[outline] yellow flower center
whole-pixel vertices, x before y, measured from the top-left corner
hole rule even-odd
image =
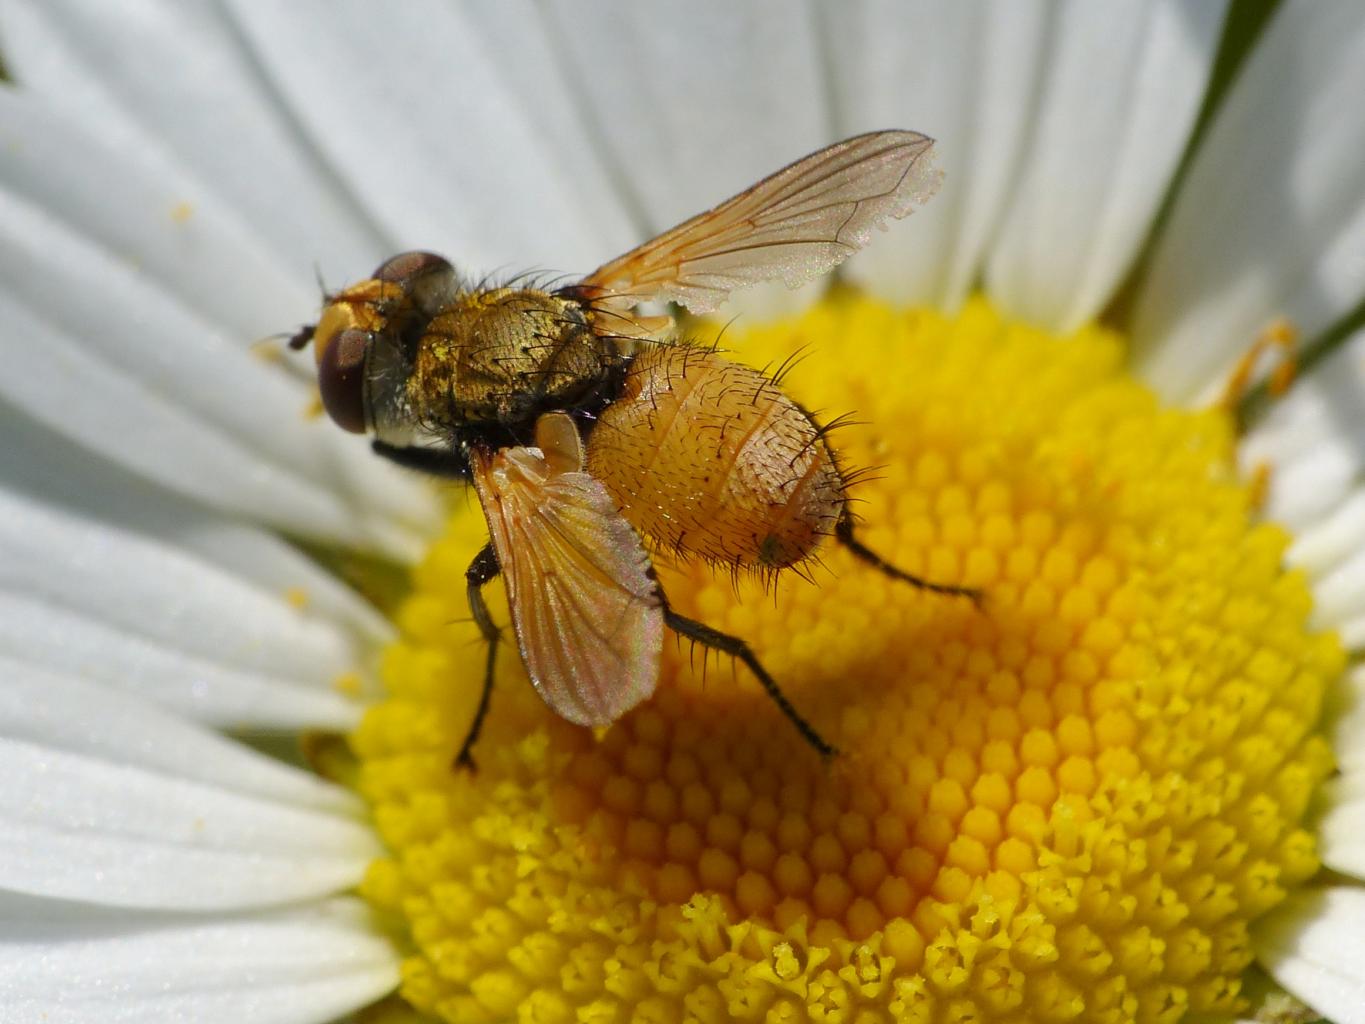
[[[411,946],[401,992],[416,1008],[450,1021],[604,1022],[759,1021],[1176,1021],[1187,1011],[1236,1012],[1250,924],[1317,869],[1313,837],[1298,824],[1332,758],[1316,726],[1326,685],[1344,666],[1336,640],[1307,631],[1310,596],[1303,578],[1282,570],[1283,532],[1254,522],[1251,498],[1232,473],[1234,433],[1225,414],[1164,409],[1125,369],[1122,339],[1095,327],[1061,340],[1004,320],[982,301],[953,317],[848,298],[824,302],[800,318],[722,340],[744,362],[776,365],[800,347],[810,351],[783,386],[826,419],[853,409],[860,423],[833,433],[846,466],[876,468],[854,491],[864,541],[908,572],[985,588],[983,609],[888,580],[828,543],[808,580],[788,572],[773,591],[699,565],[660,565],[661,582],[679,611],[747,639],[799,710],[844,753],[823,765],[746,671],[668,640],[657,696],[598,736],[557,719],[532,691],[512,644],[505,644],[476,776],[450,768],[481,687],[482,652],[464,602],[464,569],[487,536],[475,502],[465,501],[418,570],[383,671],[389,694],[353,736],[363,791],[392,856],[375,864],[362,889],[374,904],[399,916]],[[499,622],[508,622],[500,585],[487,589]]]

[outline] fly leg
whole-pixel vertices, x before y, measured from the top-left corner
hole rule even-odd
[[[373,451],[402,467],[427,473],[438,477],[468,481],[470,477],[469,455],[458,447],[447,449],[419,446],[399,446],[375,439],[371,445]]]
[[[981,589],[933,582],[905,572],[891,564],[860,542],[854,535],[854,523],[846,510],[838,521],[835,534],[837,541],[858,558],[891,578],[905,582],[923,590],[944,595],[967,597],[979,607],[983,597]]]
[[[742,661],[760,682],[767,694],[810,746],[827,760],[838,754],[838,750],[821,736],[816,730],[795,708],[743,639],[726,634],[702,623],[677,614],[664,599],[663,607],[665,625],[680,635]]]
[[[487,650],[483,686],[479,702],[473,719],[454,763],[454,767],[474,771],[476,767],[471,753],[481,731],[489,706],[493,686],[497,647],[501,632],[492,620],[482,594],[482,587],[499,574],[500,568],[493,546],[489,542],[475,557],[466,572],[467,596],[473,618],[487,644]]]

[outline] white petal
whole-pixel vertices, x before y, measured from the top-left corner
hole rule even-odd
[[[1338,500],[1334,507],[1311,526],[1302,529],[1293,542],[1287,556],[1289,562],[1316,575],[1321,575],[1340,565],[1365,547],[1365,487],[1354,487]],[[1276,479],[1272,473],[1272,488]]]
[[[0,737],[15,739],[216,786],[224,790],[353,817],[363,813],[359,800],[346,790],[257,753],[214,732],[192,724],[133,697],[112,692],[106,687],[69,676],[44,672],[0,656]]]
[[[546,6],[553,34],[604,154],[618,173],[618,184],[643,221],[646,233],[627,240],[630,246],[739,192],[785,164],[837,139],[822,70],[819,39],[808,13],[777,0],[737,4],[722,0],[697,0],[662,21],[658,9],[624,0],[595,0],[591,3],[553,2]],[[753,301],[770,313],[778,306],[795,309],[801,298],[783,290],[761,295]],[[618,254],[597,252],[595,263]]]
[[[304,421],[311,388],[249,351],[246,338],[226,336],[163,290],[128,259],[68,230],[51,212],[36,207],[20,194],[0,192],[7,230],[0,244],[0,309],[7,323],[7,374],[0,378],[0,394],[51,429],[165,486],[298,532],[362,543],[371,541],[407,554],[415,550],[433,515],[430,495],[415,483],[372,457],[360,439],[347,436],[328,423]],[[36,115],[32,104],[17,104],[21,113],[18,148],[60,142],[61,131],[51,118]],[[73,158],[58,146],[51,157],[65,163]],[[110,183],[121,180],[115,166],[103,168]]]
[[[352,192],[363,198],[401,248],[434,248],[479,273],[510,267],[584,271],[614,254],[633,233],[588,135],[572,121],[549,125],[557,113],[569,113],[552,66],[541,61],[529,84],[543,83],[546,91],[532,94],[518,73],[535,65],[546,44],[530,9],[512,47],[488,43],[487,26],[512,23],[509,14],[473,14],[452,5],[424,2],[387,6],[380,16],[372,4],[311,1],[281,5],[233,2],[231,12],[299,122]]]
[[[564,45],[556,24],[536,0],[503,0],[495,4],[466,4],[459,7],[463,31],[471,32],[485,52],[497,55],[499,85],[515,98],[518,115],[527,119],[529,130],[553,147],[558,175],[572,186],[587,209],[601,211],[603,218],[595,227],[602,245],[614,255],[646,237],[647,222],[622,191],[623,170],[600,143],[600,117],[587,103],[582,86],[564,52]],[[585,249],[586,264],[572,269],[585,271],[611,257]],[[522,253],[511,253],[507,258],[517,264],[525,261]],[[579,31],[592,31],[580,25]]]
[[[6,994],[0,1017],[5,1024],[147,1024],[152,1021],[192,1021],[201,1024],[322,1024],[377,1000],[398,984],[398,954],[375,928],[365,907],[352,899],[265,913],[225,917],[131,916],[64,914],[38,902],[25,913],[0,905],[0,987]]]
[[[656,232],[747,187],[785,163],[834,140],[824,83],[818,65],[819,46],[812,25],[778,0],[739,5],[713,0],[690,5],[685,15],[671,19],[663,31],[657,10],[624,0],[596,0],[590,4],[550,3],[557,39],[574,68],[615,164],[626,177]],[[593,25],[611,25],[611,59],[604,59],[603,38]]]
[[[179,304],[232,333],[240,349],[265,336],[289,329],[318,309],[318,294],[308,266],[286,266],[255,234],[253,228],[196,183],[147,152],[116,148],[37,97],[5,88],[0,93],[0,189],[7,207],[27,207],[30,218],[62,225],[146,281],[146,287],[172,295]],[[12,247],[34,244],[25,234],[8,241]],[[131,309],[131,301],[112,306],[111,312]],[[55,281],[75,284],[59,271]],[[296,259],[307,259],[307,254],[290,254]]]
[[[106,523],[87,513],[40,502],[0,488],[0,587],[15,595],[40,598],[115,626],[229,665],[313,679],[320,686],[329,685],[332,677],[354,669],[360,655],[343,629],[292,608],[283,593],[267,591],[176,546],[172,537],[164,539]]]
[[[118,906],[158,909],[235,909],[283,903],[324,896],[354,886],[380,850],[375,834],[348,814],[255,796],[88,754],[71,753],[36,743],[0,737],[0,771],[9,783],[0,791],[0,861],[6,865],[2,887],[32,895]]]
[[[1365,6],[1351,0],[1291,0],[1281,6],[1226,99],[1196,157],[1154,253],[1150,274],[1137,304],[1134,335],[1142,373],[1168,398],[1183,401],[1213,393],[1260,330],[1275,317],[1286,316],[1310,339],[1330,327],[1365,296],[1365,119],[1348,115],[1365,91]]]
[[[1334,443],[1328,443],[1320,447],[1304,445],[1298,454],[1283,462],[1273,460],[1255,461],[1250,446],[1241,453],[1241,461],[1251,469],[1262,463],[1270,470],[1268,502],[1263,515],[1298,531],[1307,530],[1328,516],[1346,499],[1359,472],[1359,460],[1349,449],[1343,438]]]
[[[1339,709],[1332,719],[1332,748],[1343,776],[1350,778],[1354,787],[1365,781],[1365,665],[1359,665],[1347,672],[1337,702]]]
[[[1335,629],[1346,648],[1356,652],[1365,651],[1365,549],[1358,549],[1351,558],[1316,581],[1313,588],[1315,601],[1314,622],[1321,627]]]
[[[345,625],[376,644],[390,641],[394,628],[369,604],[300,552],[271,533],[236,522],[131,475],[25,419],[0,408],[0,433],[7,441],[0,449],[0,494],[15,493],[32,501],[90,515],[113,528],[164,540],[274,595],[287,597],[291,605],[301,605],[309,615]]]
[[[1327,867],[1358,879],[1365,879],[1365,775],[1360,770],[1361,753],[1359,749],[1365,742],[1360,736],[1352,737],[1356,749],[1352,753],[1353,767],[1345,770],[1343,776],[1329,782],[1322,793],[1327,809],[1323,814],[1318,828],[1319,852],[1323,862]],[[1335,735],[1342,736],[1342,731],[1338,730]]]
[[[1298,536],[1287,553],[1287,562],[1305,569],[1314,577],[1314,620],[1320,627],[1336,630],[1347,649],[1356,652],[1365,651],[1365,486],[1357,484],[1321,521]]]
[[[1273,402],[1264,416],[1254,424],[1239,450],[1239,459],[1246,472],[1264,464],[1271,470],[1265,515],[1290,527],[1297,535],[1305,535],[1341,507],[1365,472],[1365,331],[1357,333],[1295,384],[1286,396]],[[1312,543],[1305,554],[1321,568],[1328,563],[1312,556]],[[1365,529],[1365,515],[1358,520],[1359,529]]]
[[[320,159],[260,72],[229,20],[213,4],[150,2],[112,6],[92,0],[3,0],[0,16],[10,74],[24,89],[39,94],[124,152],[155,153],[234,215],[273,250],[294,280],[310,285],[313,264],[326,279],[339,280],[357,277],[394,249]],[[92,179],[100,168],[87,167]]]
[[[1016,190],[987,266],[987,289],[1010,312],[1044,326],[1065,331],[1096,315],[1126,273],[1161,201],[1201,103],[1217,47],[1225,5],[1205,0],[1129,0],[1099,4],[1076,0],[1060,6],[1034,131]]]
[[[362,709],[354,698],[310,680],[302,681],[264,671],[235,668],[206,657],[195,655],[36,598],[0,593],[0,651],[8,658],[36,668],[74,675],[143,697],[188,718],[226,729],[279,730],[323,729],[346,732],[357,723]]]
[[[334,690],[334,682],[364,666],[369,654],[343,625],[292,602],[278,575],[247,572],[227,559],[246,549],[259,556],[274,546],[241,527],[220,527],[232,546],[210,558],[201,552],[215,542],[212,516],[170,498],[154,509],[132,489],[109,493],[111,519],[15,489],[22,481],[0,474],[0,650],[27,662],[128,686],[222,724],[308,724],[343,728],[353,723],[360,706]],[[282,576],[307,564],[294,554],[275,569]],[[311,568],[295,577],[301,589],[318,582],[319,572]],[[310,710],[323,716],[320,722],[296,723],[297,714]],[[87,500],[98,504],[102,492],[93,489]],[[140,509],[146,518],[126,518]],[[75,478],[88,485],[100,479]]]
[[[1297,892],[1260,923],[1253,936],[1260,961],[1279,984],[1336,1024],[1363,1024],[1365,1020],[1365,973],[1360,969],[1365,960],[1365,889],[1338,886],[1319,890]]]
[[[916,129],[937,139],[935,155],[946,176],[939,194],[903,228],[895,227],[889,239],[876,241],[865,255],[849,262],[847,273],[876,294],[890,299],[956,308],[978,276],[985,246],[997,223],[1033,113],[1047,11],[1041,3],[995,0],[942,3],[932,0],[869,0],[860,3],[816,4],[832,59],[831,81],[839,135],[892,127]]]
[[[1288,526],[1296,535],[1286,560],[1314,576],[1315,618],[1320,627],[1337,629],[1351,649],[1365,648],[1365,487],[1361,482],[1365,477],[1365,332],[1358,332],[1309,372],[1253,426],[1238,453],[1245,472],[1264,466],[1270,469],[1265,516]]]

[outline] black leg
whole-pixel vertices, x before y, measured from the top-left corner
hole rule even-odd
[[[501,633],[492,620],[482,596],[482,587],[500,573],[500,567],[491,542],[478,553],[466,571],[467,595],[473,618],[487,644],[487,649],[483,689],[474,717],[454,763],[455,767],[473,771],[477,769],[472,757],[472,749],[480,734],[489,706],[493,686],[497,647]]]
[[[836,756],[839,751],[821,736],[815,729],[793,706],[775,681],[758,660],[744,640],[721,632],[704,624],[680,615],[672,610],[664,601],[665,625],[682,636],[736,658],[743,662],[758,679],[766,692],[786,717],[796,728],[804,740],[826,759]]]
[[[976,588],[935,583],[907,573],[892,565],[855,538],[853,520],[846,513],[839,519],[836,529],[836,539],[858,558],[890,577],[934,593],[967,597],[980,607],[983,592]]]
[[[373,451],[403,467],[446,478],[468,481],[470,477],[470,468],[467,454],[458,448],[438,448],[418,446],[397,446],[375,439],[372,443]]]

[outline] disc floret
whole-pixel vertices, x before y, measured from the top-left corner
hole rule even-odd
[[[657,696],[598,737],[561,721],[541,704],[508,649],[474,777],[451,773],[450,760],[477,697],[482,660],[463,606],[463,568],[483,541],[477,509],[463,502],[419,569],[384,671],[389,693],[354,735],[364,792],[392,856],[373,865],[364,890],[375,905],[400,915],[412,944],[402,994],[418,1008],[449,1020],[1177,1020],[1188,1011],[1235,1013],[1251,953],[1247,926],[1318,869],[1314,841],[1301,819],[1332,758],[1318,727],[1324,691],[1344,666],[1338,643],[1307,628],[1311,599],[1304,579],[1281,568],[1287,536],[1255,521],[1252,497],[1234,478],[1234,428],[1224,412],[1167,410],[1125,371],[1122,339],[1094,327],[1060,339],[1008,322],[980,301],[953,318],[847,298],[741,338],[732,327],[725,345],[757,366],[809,348],[783,386],[808,408],[858,416],[837,438],[848,464],[878,469],[854,490],[866,540],[908,571],[985,590],[981,609],[881,578],[832,546],[810,581],[787,577],[773,592],[702,565],[660,566],[664,586],[677,608],[748,640],[786,691],[844,753],[831,769],[801,743],[751,678],[669,643]]]

